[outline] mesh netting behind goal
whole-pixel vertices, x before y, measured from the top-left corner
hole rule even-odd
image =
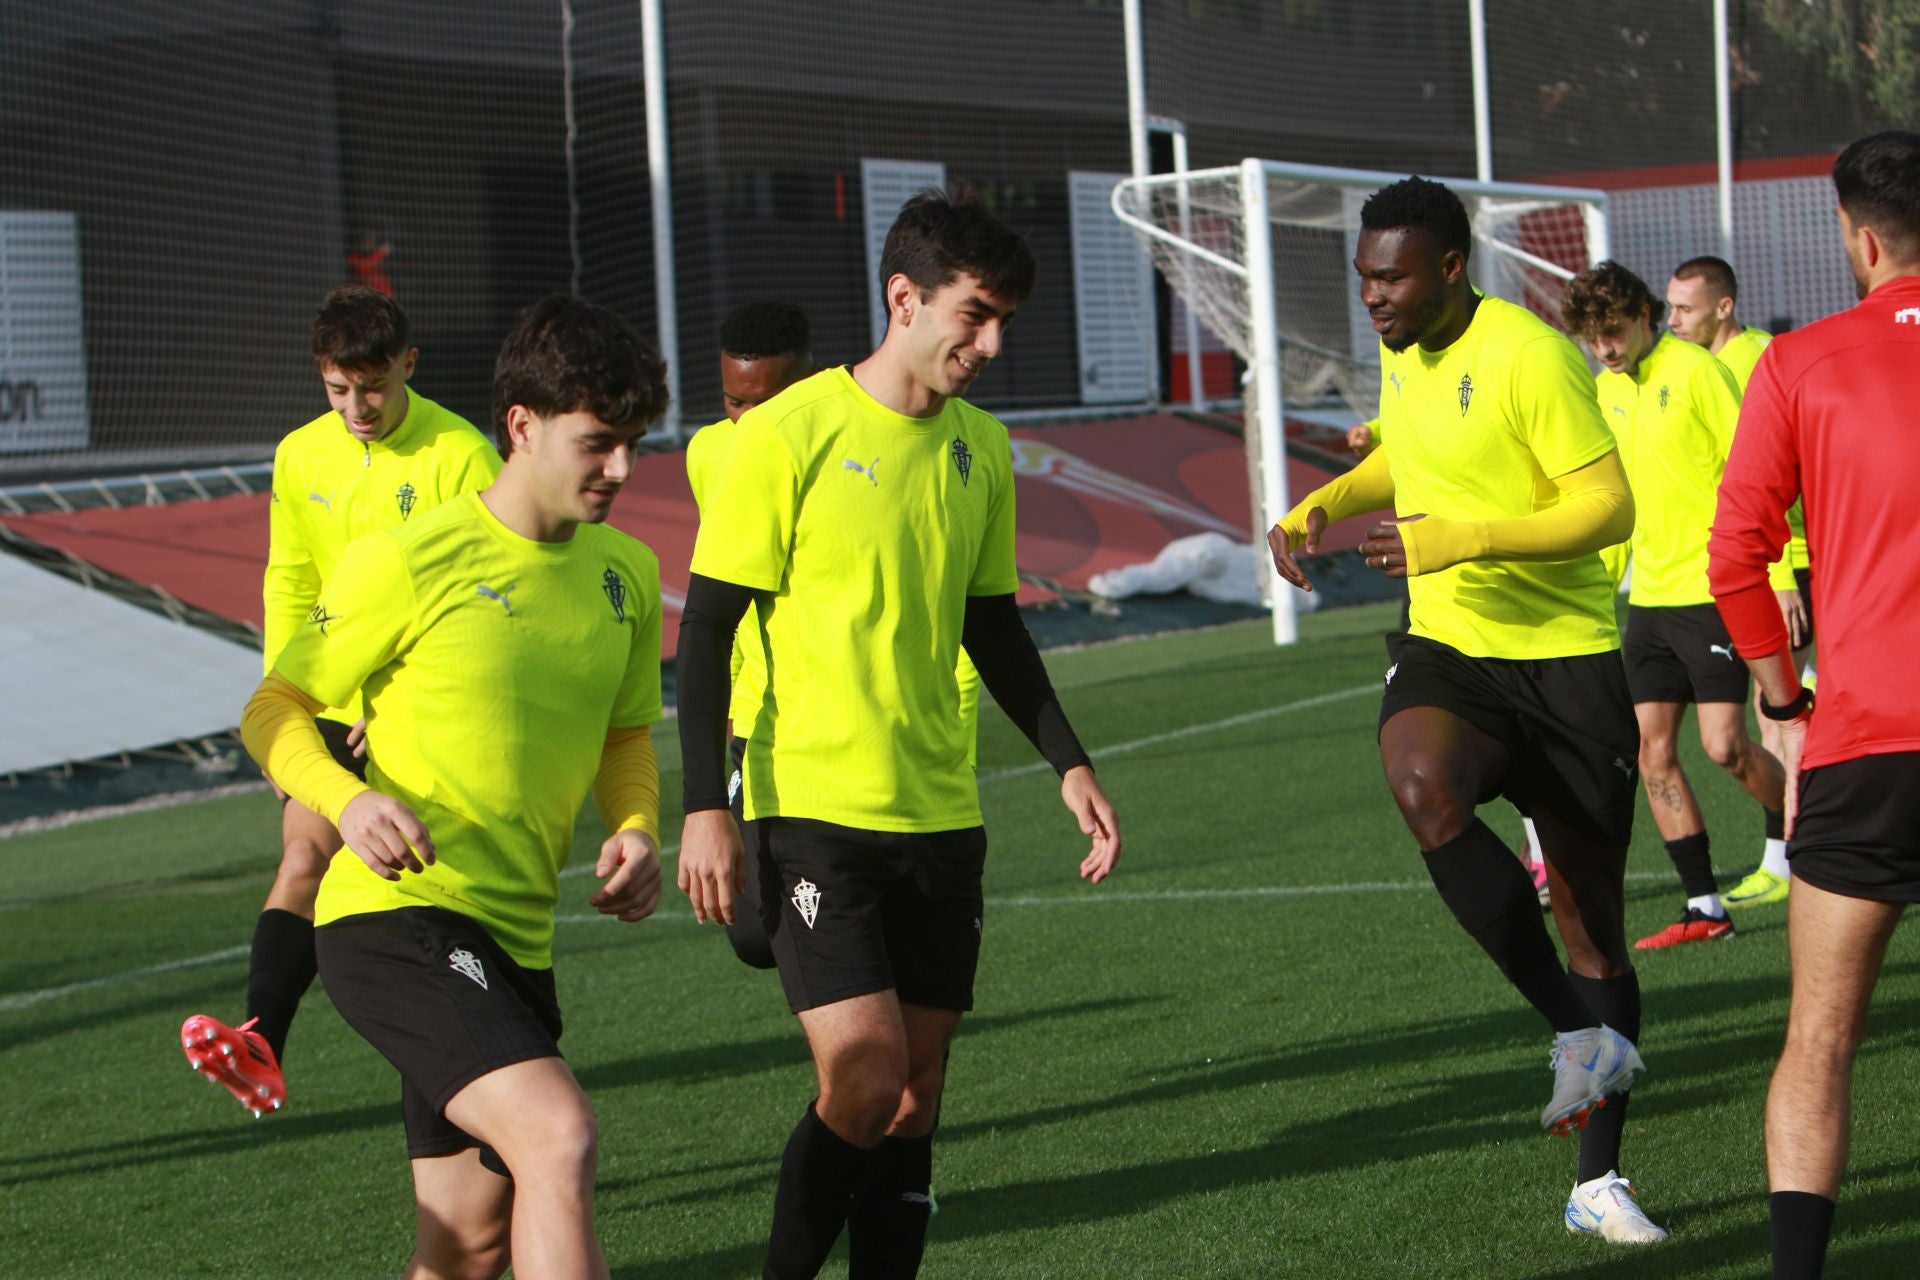
[[[1370,194],[1399,175],[1265,162],[1264,173],[1272,289],[1284,374],[1283,401],[1289,411],[1324,409],[1370,419],[1377,408],[1379,383],[1378,346],[1352,272],[1361,206]],[[1123,183],[1115,197],[1116,210],[1146,236],[1157,265],[1185,302],[1242,360],[1258,365],[1254,342],[1255,284],[1248,276],[1246,169],[1240,166]],[[1469,270],[1482,291],[1528,307],[1557,328],[1564,280],[1606,255],[1604,197],[1600,192],[1449,182],[1468,208],[1476,239]]]

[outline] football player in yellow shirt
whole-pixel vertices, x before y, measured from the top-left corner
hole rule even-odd
[[[1646,950],[1730,938],[1735,929],[1718,894],[1704,815],[1679,759],[1677,735],[1688,705],[1694,704],[1702,748],[1772,816],[1784,809],[1784,773],[1779,762],[1750,736],[1745,718],[1749,679],[1711,597],[1706,575],[1706,538],[1738,418],[1739,392],[1731,372],[1703,348],[1659,331],[1664,306],[1637,275],[1615,262],[1604,262],[1572,279],[1563,298],[1563,319],[1605,365],[1596,390],[1610,417],[1641,511],[1632,539],[1628,629],[1623,654],[1641,734],[1640,768],[1650,808],[1688,899],[1677,922],[1635,943]],[[1791,571],[1783,562],[1775,586],[1792,589]]]
[[[1360,549],[1369,566],[1408,580],[1411,630],[1394,645],[1380,717],[1379,742],[1386,781],[1445,905],[1553,1030],[1554,1093],[1540,1120],[1551,1134],[1581,1131],[1577,1178],[1562,1218],[1567,1230],[1627,1245],[1664,1240],[1619,1173],[1620,1136],[1631,1085],[1643,1066],[1636,1048],[1642,1002],[1624,930],[1624,872],[1634,810],[1637,733],[1618,650],[1611,580],[1597,552],[1631,533],[1635,506],[1581,353],[1530,311],[1479,293],[1468,280],[1471,228],[1462,202],[1443,185],[1412,177],[1377,191],[1363,207],[1354,268],[1382,348],[1381,445],[1357,468],[1307,496],[1268,533],[1276,570],[1296,587],[1311,589],[1294,552],[1315,550],[1328,523],[1393,503],[1398,520],[1371,528]],[[1475,809],[1500,794],[1534,820],[1549,870],[1553,915],[1568,956],[1563,970],[1528,876]]]
[[[1122,848],[1115,814],[1068,722],[1016,606],[1012,451],[1006,426],[961,398],[999,353],[1009,323],[1036,281],[1032,251],[966,190],[923,192],[903,206],[881,254],[888,331],[868,359],[799,382],[740,418],[704,503],[679,645],[679,713],[686,799],[678,881],[701,921],[733,919],[745,861],[726,786],[727,650],[749,605],[767,658],[766,691],[747,734],[741,785],[750,853],[762,876],[763,908],[784,990],[812,1049],[820,1092],[789,1138],[781,1165],[763,1274],[790,1280],[814,1276],[845,1229],[856,1275],[914,1276],[926,1244],[934,1131],[950,1041],[972,1000],[982,930],[985,833],[957,707],[956,659],[964,646],[996,700],[1061,775],[1061,799],[1093,843],[1079,870],[1096,884],[1111,872]]]
[[[364,286],[347,284],[328,293],[311,324],[311,352],[329,401],[329,411],[283,438],[274,457],[268,564],[263,580],[266,672],[315,607],[324,582],[354,538],[409,522],[462,494],[479,490],[494,480],[501,463],[493,445],[468,422],[408,386],[419,359],[406,314],[389,296]],[[279,1109],[286,1099],[283,1072],[287,1033],[315,971],[312,919],[320,878],[341,841],[331,822],[281,791],[283,857],[252,938],[245,1021],[233,1028],[206,1014],[191,1015],[180,1030],[188,1060],[257,1115]],[[319,717],[321,733],[342,766],[364,776],[365,754],[357,691]]]
[[[249,703],[241,726],[250,754],[298,800],[335,822],[347,845],[329,863],[316,903],[316,949],[322,981],[340,1016],[397,1068],[418,1213],[411,1276],[451,1276],[608,1276],[592,1220],[597,1151],[593,1110],[556,1046],[562,1027],[552,968],[553,913],[580,803],[591,792],[609,832],[596,861],[596,910],[632,922],[651,914],[660,894],[658,776],[649,727],[661,718],[659,565],[645,545],[603,523],[631,470],[634,446],[665,405],[664,364],[624,319],[592,303],[557,295],[528,307],[501,348],[494,377],[494,427],[508,458],[496,482],[401,527],[356,540],[326,583],[311,620],[290,641]],[[331,759],[314,716],[364,689],[371,762],[364,782]]]
[[[1699,256],[1679,264],[1668,284],[1669,325],[1675,337],[1705,348],[1727,366],[1744,396],[1747,382],[1772,335],[1741,323],[1735,313],[1739,283],[1730,264],[1715,256]],[[1787,553],[1795,585],[1776,589],[1796,663],[1811,662],[1812,628],[1810,567],[1801,506],[1797,501],[1787,513],[1791,534]],[[1762,863],[1722,897],[1730,909],[1783,902],[1791,889],[1783,813],[1768,810]],[[1758,713],[1759,689],[1754,690],[1761,746],[1777,759],[1784,758],[1779,723]]]

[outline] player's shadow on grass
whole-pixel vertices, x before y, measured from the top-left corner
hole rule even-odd
[[[260,1148],[263,1144],[307,1141],[361,1129],[398,1129],[400,1121],[397,1099],[380,1104],[322,1113],[280,1115],[259,1123],[237,1117],[217,1128],[159,1133],[137,1139],[21,1156],[0,1157],[0,1188],[64,1177],[78,1178],[154,1164],[178,1162],[184,1165],[200,1159]]]
[[[576,1067],[576,1078],[591,1097],[599,1091],[664,1082],[685,1085],[791,1068],[810,1061],[805,1039],[797,1027],[786,1034],[642,1055]],[[1108,997],[1029,1009],[967,1016],[962,1033],[970,1040],[1035,1021],[1047,1021],[1079,1015],[1108,1014],[1155,1001],[1155,997]]]
[[[66,1008],[52,1015],[35,1006],[0,1015],[0,1053],[19,1049],[69,1033],[95,1031],[119,1022],[153,1018],[157,999],[153,994],[131,995],[112,1004],[103,1004],[96,992],[78,991],[55,998]],[[236,988],[235,971],[244,972],[245,956],[239,956],[230,965],[209,965],[207,979],[184,989],[170,988],[163,1000],[168,1007],[192,1010],[217,1001],[232,1001]],[[170,1049],[185,1075],[185,1063],[176,1038]],[[168,1044],[164,1038],[154,1042],[164,1049]]]

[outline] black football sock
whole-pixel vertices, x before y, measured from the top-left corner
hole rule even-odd
[[[1836,1207],[1836,1202],[1812,1193],[1791,1191],[1775,1191],[1769,1196],[1773,1269],[1774,1280],[1818,1280],[1822,1273]]]
[[[247,994],[247,1015],[258,1020],[254,1029],[266,1039],[278,1062],[283,1062],[287,1035],[301,1000],[312,983],[317,971],[312,922],[294,913],[270,907],[262,912],[253,935]]]
[[[1596,1020],[1638,1044],[1641,1027],[1641,992],[1636,972],[1609,979],[1588,978],[1568,970],[1569,981],[1593,1013]],[[1594,1110],[1580,1136],[1577,1181],[1583,1183],[1620,1168],[1620,1149],[1630,1093],[1607,1094],[1604,1105]]]
[[[845,1226],[854,1192],[872,1161],[873,1152],[843,1140],[826,1125],[811,1104],[790,1137],[782,1158],[767,1252],[763,1264],[763,1280],[809,1280],[817,1274]]]
[[[1423,854],[1430,875],[1444,902],[1467,932],[1480,944],[1512,984],[1559,1033],[1594,1026],[1593,1016],[1569,982],[1542,916],[1530,874],[1497,836],[1476,817],[1459,837]]]
[[[1785,836],[1784,827],[1784,810],[1763,809],[1764,819],[1764,837],[1769,840],[1784,840]]]
[[[867,1175],[855,1195],[848,1221],[850,1253],[849,1280],[909,1280],[917,1274],[924,1251],[931,1212],[931,1135],[916,1137],[887,1136],[876,1150]]]
[[[1690,899],[1717,894],[1717,882],[1712,868],[1708,834],[1703,831],[1696,834],[1664,842],[1666,850],[1681,879],[1685,893]]]

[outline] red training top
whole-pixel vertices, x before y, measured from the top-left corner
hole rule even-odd
[[[1739,653],[1758,657],[1784,648],[1788,639],[1779,609],[1766,585],[1767,564],[1778,559],[1789,534],[1784,512],[1803,496],[1818,649],[1819,693],[1802,760],[1809,768],[1875,754],[1920,751],[1920,678],[1911,667],[1920,639],[1920,276],[1901,276],[1881,285],[1856,307],[1776,338],[1763,355],[1749,384],[1720,492],[1709,548],[1709,585]]]

